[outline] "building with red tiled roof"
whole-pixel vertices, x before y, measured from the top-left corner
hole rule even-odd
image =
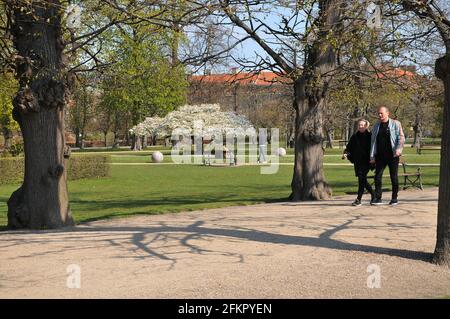
[[[286,127],[286,131],[292,131],[292,125],[288,122],[294,118],[292,103],[294,95],[292,81],[291,79],[282,76],[273,72],[245,72],[237,73],[233,72],[229,74],[216,74],[194,75],[189,78],[190,86],[188,96],[188,104],[218,103],[224,111],[233,111],[245,115],[258,128],[261,124],[264,127]],[[390,78],[401,81],[411,81],[416,74],[410,70],[400,69],[387,65],[380,68],[373,76],[379,79],[385,79]]]
[[[195,75],[190,77],[191,82],[211,83],[222,84],[233,84],[237,83],[241,85],[270,86],[276,84],[287,84],[291,83],[291,80],[285,77],[283,77],[273,72],[266,71],[257,73],[253,72],[243,72],[232,74],[221,74],[199,75]]]
[[[281,76],[273,72],[247,72],[236,73],[234,72],[230,74],[217,74],[195,75],[189,78],[190,86],[187,100],[188,104],[218,103],[223,111],[233,111],[244,115],[252,122],[255,127],[285,127],[280,124],[293,118],[292,111],[293,87],[290,83],[290,79]]]
[[[189,78],[190,88],[188,95],[188,104],[219,103],[224,110],[232,110],[236,112],[244,112],[256,104],[260,107],[275,103],[280,103],[280,98],[286,103],[292,104],[292,85],[289,85],[290,79],[281,76],[273,72],[239,72],[241,73],[221,74],[193,75]]]
[[[416,74],[416,73],[406,70],[398,68],[392,68],[394,69],[389,69],[385,71],[378,72],[377,74],[377,78],[381,79],[387,77],[396,79],[403,78],[407,80],[411,80]]]

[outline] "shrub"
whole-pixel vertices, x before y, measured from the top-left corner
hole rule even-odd
[[[10,140],[10,142],[9,146],[2,149],[0,153],[0,157],[16,157],[23,156],[24,148],[24,146],[23,141],[21,137],[15,137]]]
[[[68,180],[75,180],[85,178],[96,178],[105,177],[109,175],[109,157],[105,155],[92,154],[86,155],[74,155],[69,159],[68,172]]]
[[[18,183],[23,180],[24,165],[24,161],[23,157],[7,157],[3,158],[0,158],[0,184]]]
[[[75,180],[85,178],[97,178],[109,176],[109,157],[105,155],[90,154],[88,155],[75,155],[70,158],[67,166],[68,180]],[[24,157],[10,157],[8,158],[0,158],[0,184],[19,183],[23,181],[24,169]]]
[[[14,157],[17,157],[23,155],[24,149],[24,145],[22,140],[20,139],[13,139],[10,146],[8,150],[10,154]]]

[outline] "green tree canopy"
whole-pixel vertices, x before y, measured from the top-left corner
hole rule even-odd
[[[168,47],[165,43],[166,36],[161,32],[156,32],[145,27],[135,28],[121,28],[118,34],[119,46],[111,55],[110,60],[117,61],[107,72],[102,83],[103,95],[103,104],[113,109],[120,109],[129,114],[134,125],[143,120],[145,116],[164,115],[184,103],[185,99],[187,84],[184,67],[180,64],[175,66],[171,63],[168,52]]]
[[[18,123],[13,119],[12,114],[13,107],[12,100],[17,90],[18,85],[16,81],[11,73],[0,73],[0,129],[5,139],[5,143],[10,136],[11,132],[19,129]]]

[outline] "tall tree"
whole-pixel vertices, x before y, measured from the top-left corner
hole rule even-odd
[[[445,2],[414,0],[402,0],[400,2],[405,10],[413,12],[419,17],[433,24],[440,36],[445,48],[445,54],[435,61],[435,74],[444,83],[444,101],[443,122],[441,146],[440,174],[439,193],[438,209],[437,236],[436,245],[433,259],[436,263],[450,266],[450,161],[448,160],[450,157],[450,20],[448,11],[444,10]]]
[[[173,65],[172,61],[167,55],[165,49],[170,52],[172,47],[165,42],[165,33],[152,30],[145,26],[123,28],[120,33],[120,44],[115,52],[111,52],[117,62],[108,70],[103,84],[104,100],[108,100],[116,109],[120,109],[128,113],[131,117],[133,126],[141,122],[146,116],[163,115],[184,103],[185,99],[187,82],[183,64]]]
[[[291,185],[292,191],[290,198],[296,200],[325,199],[331,195],[331,189],[325,180],[323,168],[323,112],[329,84],[336,68],[336,40],[342,32],[343,23],[342,16],[345,3],[339,0],[322,0],[315,2],[298,2],[294,4],[286,4],[282,1],[234,1],[224,0],[219,2],[223,11],[228,17],[232,23],[240,28],[258,44],[271,57],[271,62],[261,61],[260,64],[275,65],[282,74],[292,78],[294,89],[295,129],[295,159],[293,176]],[[262,21],[265,11],[275,10],[277,6],[293,13],[289,17],[285,12],[278,29]],[[258,29],[265,29],[286,52],[279,48],[270,46],[273,41],[259,35]],[[304,54],[303,65],[299,65],[297,60],[299,51]],[[297,49],[295,43],[299,43],[303,47],[301,51]],[[303,32],[299,29],[303,21]]]
[[[83,148],[84,141],[86,133],[86,128],[89,122],[93,118],[95,107],[94,105],[95,101],[95,92],[93,87],[88,83],[93,80],[85,76],[79,76],[72,89],[73,91],[73,100],[69,108],[68,125],[72,130],[76,137],[75,147]]]
[[[62,16],[61,4],[59,0],[33,1],[12,0],[7,2],[6,6],[11,25],[10,30],[17,53],[15,58],[16,74],[19,84],[19,90],[14,100],[13,117],[19,124],[24,138],[25,160],[25,173],[23,185],[14,192],[8,202],[8,226],[12,228],[37,228],[48,227],[53,228],[72,224],[72,218],[69,206],[66,176],[64,125],[64,109],[67,97],[68,79],[64,61],[61,20]]]
[[[64,113],[76,73],[103,69],[112,61],[105,61],[102,53],[104,45],[102,34],[120,24],[135,26],[142,23],[170,29],[163,14],[168,11],[164,1],[149,2],[145,1],[113,0],[88,0],[78,2],[85,10],[85,17],[78,29],[68,25],[63,28],[62,22],[71,20],[63,17],[69,1],[51,0],[2,0],[0,29],[3,33],[0,42],[0,65],[13,65],[19,85],[19,90],[14,100],[13,117],[19,124],[24,139],[25,149],[25,173],[23,185],[13,193],[8,202],[8,225],[12,228],[55,228],[73,224],[69,206],[67,188],[65,158],[68,154],[65,149],[64,132]],[[6,44],[11,40],[13,51]],[[161,74],[166,70],[160,69]]]

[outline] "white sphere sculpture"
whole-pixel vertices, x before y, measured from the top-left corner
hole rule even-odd
[[[284,148],[280,147],[281,148],[278,148],[277,152],[278,156],[282,157],[286,155],[286,150]]]
[[[161,163],[163,160],[163,154],[161,152],[157,151],[156,151],[152,153],[152,161],[157,163]]]

